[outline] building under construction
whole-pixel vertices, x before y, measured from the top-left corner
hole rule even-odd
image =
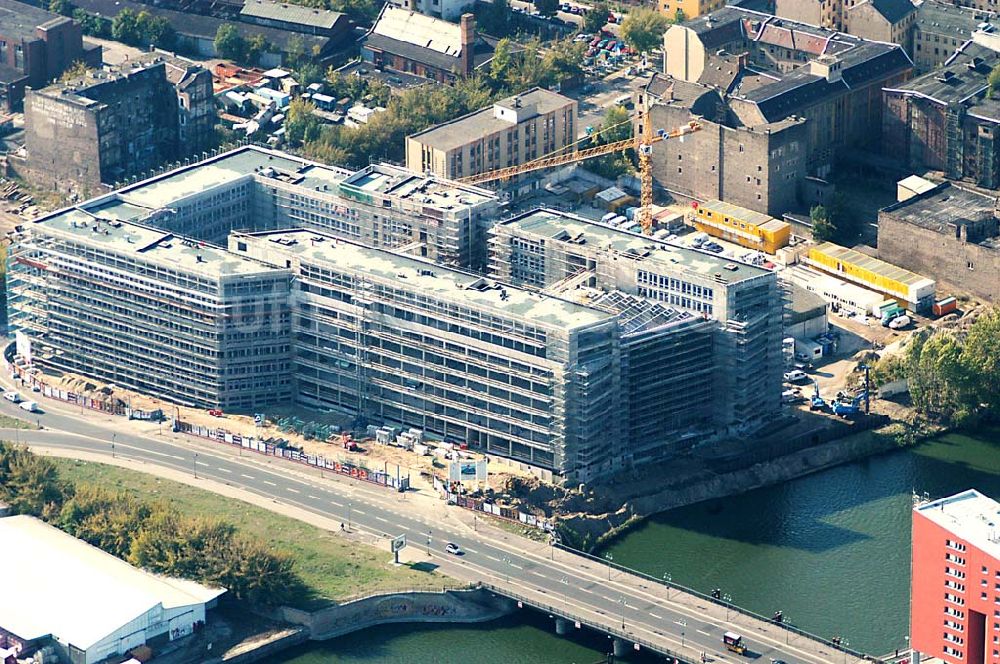
[[[7,281],[9,326],[31,340],[30,362],[46,369],[78,373],[186,406],[250,411],[268,404],[288,402],[292,397],[289,294],[290,272],[240,257],[221,249],[144,226],[103,219],[78,209],[69,209],[25,226],[9,248]]]
[[[585,287],[637,296],[711,321],[715,332],[707,354],[712,366],[711,416],[715,429],[735,434],[755,429],[772,417],[779,407],[782,376],[781,342],[782,334],[782,298],[775,274],[769,270],[731,261],[707,252],[677,247],[661,241],[601,225],[576,216],[549,210],[536,210],[496,225],[491,233],[491,274],[515,284],[542,289],[558,289],[565,297],[568,288]],[[698,393],[697,381],[692,379],[691,392]]]
[[[628,451],[622,431],[622,400],[618,318],[608,311],[516,287],[395,252],[376,249],[306,230],[231,235],[230,250],[276,266],[290,265],[298,280],[293,323],[298,401],[308,405],[361,415],[363,420],[423,429],[428,435],[527,464],[548,479],[558,476],[583,483],[622,468]]]

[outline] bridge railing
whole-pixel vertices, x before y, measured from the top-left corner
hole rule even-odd
[[[692,659],[666,647],[655,644],[617,627],[617,620],[612,613],[606,614],[609,624],[599,624],[596,620],[577,615],[567,609],[556,607],[496,585],[486,582],[481,582],[479,586],[498,595],[521,602],[536,609],[564,619],[569,620],[599,632],[606,633],[629,643],[636,644],[643,648],[674,659],[678,664],[695,664]]]
[[[594,555],[565,545],[561,543],[554,543],[556,547],[618,570],[693,596],[702,600],[780,628],[812,640],[856,658],[882,664],[883,660],[853,649],[845,645],[811,633],[787,622],[777,623],[771,618],[766,617],[722,599],[718,599],[693,589],[663,578],[656,577],[615,562],[610,559]]]

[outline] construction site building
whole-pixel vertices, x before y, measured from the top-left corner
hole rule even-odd
[[[828,242],[810,248],[804,262],[821,271],[896,299],[899,304],[919,313],[929,312],[934,300],[936,286],[935,281],[868,255],[832,243]]]
[[[485,189],[411,172],[397,166],[375,164],[356,172],[311,162],[291,155],[254,146],[245,146],[209,159],[165,173],[82,204],[85,209],[109,209],[118,220],[142,219],[146,224],[223,246],[231,230],[256,231],[308,227],[378,247],[399,249],[440,262],[481,269],[485,263],[486,230],[499,213],[500,203],[496,195]]]
[[[775,274],[771,271],[598,224],[584,218],[551,210],[536,210],[495,225],[490,235],[491,273],[498,279],[537,289],[553,288],[560,282],[635,295],[714,321],[715,331],[711,354],[713,366],[712,407],[713,424],[718,431],[738,435],[757,429],[772,418],[779,408],[782,377],[782,298]]]
[[[308,229],[247,234],[234,233],[229,240],[229,250],[277,266],[289,266],[298,279],[294,301],[295,377],[299,402],[310,406],[335,409],[359,416],[359,423],[370,421],[419,428],[432,436],[527,465],[545,478],[587,482],[622,468],[627,450],[623,444],[618,318],[610,312],[516,287],[399,253],[368,247]]]
[[[734,243],[773,255],[780,249],[788,245],[791,235],[791,228],[789,224],[765,214],[717,200],[711,200],[692,204],[693,210],[691,214],[694,225],[698,230]]]
[[[9,248],[7,285],[10,328],[26,335],[31,343],[31,363],[45,369],[75,373],[187,406],[248,411],[274,403],[286,402],[292,397],[289,295],[290,272],[231,254],[222,249],[141,225],[126,223],[73,207],[26,225]]]

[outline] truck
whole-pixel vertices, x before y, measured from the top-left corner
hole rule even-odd
[[[742,636],[733,632],[727,631],[723,636],[723,642],[727,650],[728,650],[742,656],[746,654],[747,648],[742,639]]]
[[[957,310],[957,299],[954,297],[948,297],[935,302],[932,306],[932,312],[935,317],[940,317]]]
[[[835,415],[846,418],[859,413],[861,409],[862,402],[867,401],[867,391],[863,391],[853,397],[845,397],[839,398],[831,403],[831,410]]]
[[[895,319],[906,314],[906,310],[897,305],[897,306],[886,309],[882,313],[880,321],[883,327],[888,327],[890,322]]]

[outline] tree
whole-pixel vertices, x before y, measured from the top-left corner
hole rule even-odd
[[[58,514],[66,497],[68,489],[60,480],[55,466],[49,459],[36,456],[24,447],[0,442],[0,499],[9,504],[15,513],[28,514],[49,520]]]
[[[173,27],[168,20],[162,17],[150,15],[148,12],[143,11],[138,15],[139,25],[139,29],[142,39],[142,44],[145,45],[151,44],[159,48],[172,48],[176,41],[176,33]]]
[[[543,56],[542,61],[545,72],[543,84],[550,87],[581,75],[583,58],[586,47],[583,42],[574,42],[570,39],[565,39],[553,43]]]
[[[812,230],[814,239],[818,242],[824,242],[830,240],[835,234],[837,229],[833,222],[827,209],[822,205],[816,205],[810,209],[810,216],[813,226]]]
[[[83,33],[89,36],[94,36],[104,38],[110,37],[111,29],[111,22],[105,18],[99,17],[88,13],[82,9],[76,8],[73,12],[72,16],[81,26]]]
[[[114,39],[129,44],[137,44],[140,38],[138,15],[130,9],[124,8],[112,19],[111,34]]]
[[[987,96],[992,99],[1000,88],[1000,64],[997,64],[991,71],[988,77],[988,87]]]
[[[652,8],[636,8],[629,12],[621,25],[621,37],[639,53],[645,53],[662,45],[663,35],[669,24],[668,20],[658,11]]]
[[[498,89],[506,85],[507,78],[513,66],[511,42],[509,38],[504,37],[497,42],[492,59],[490,63],[490,70],[489,77]]]
[[[534,0],[534,5],[541,16],[548,17],[555,16],[559,8],[559,0]]]
[[[255,33],[245,40],[245,46],[244,61],[251,64],[255,64],[258,60],[260,55],[270,50],[271,46],[267,41],[263,34],[259,33]]]
[[[90,68],[82,61],[76,60],[61,74],[60,81],[67,82],[79,79],[85,77]]]
[[[75,9],[69,0],[50,0],[48,8],[50,12],[56,13],[65,16],[71,16]]]
[[[979,317],[970,328],[966,336],[961,361],[970,383],[969,387],[979,405],[991,413],[993,417],[1000,415],[1000,391],[997,387],[1000,383],[1000,309],[993,309]]]
[[[218,55],[223,58],[240,62],[245,62],[247,51],[247,46],[245,41],[239,33],[236,27],[228,23],[224,23],[218,27],[214,42],[214,47]]]
[[[312,113],[316,108],[312,102],[304,100],[300,97],[295,99],[290,103],[286,112],[285,127],[286,139],[294,145],[307,141],[311,142],[316,140],[320,137],[321,121]]]
[[[609,5],[605,2],[601,1],[592,5],[583,17],[583,32],[595,34],[602,30],[606,25],[610,10]]]
[[[685,12],[681,9],[677,9],[673,19],[673,23],[678,24],[685,22],[687,19]]]

